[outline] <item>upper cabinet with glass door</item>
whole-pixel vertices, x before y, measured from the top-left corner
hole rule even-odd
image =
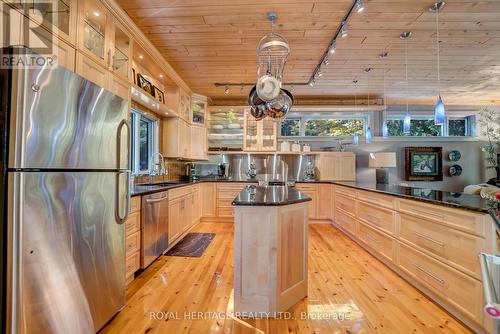
[[[34,22],[39,24],[56,36],[73,45],[75,44],[77,7],[77,0],[33,0],[29,1],[10,2],[10,5],[30,18]]]
[[[114,18],[112,30],[111,47],[112,57],[110,69],[112,71],[119,76],[128,81],[132,81],[130,79],[131,65],[132,43],[132,38],[126,31],[121,24],[119,24]]]
[[[196,94],[192,94],[192,102],[191,111],[192,115],[191,120],[192,124],[199,125],[205,125],[206,123],[207,107],[207,98],[204,96]]]
[[[111,61],[110,38],[110,23],[109,21],[111,17],[105,7],[99,2],[95,0],[82,0],[79,4],[78,40],[78,48],[101,65],[109,68]]]

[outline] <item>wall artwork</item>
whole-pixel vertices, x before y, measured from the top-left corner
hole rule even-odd
[[[405,179],[408,181],[443,181],[442,162],[442,147],[405,147]]]
[[[138,73],[137,76],[138,86],[144,90],[148,93],[153,96],[153,90],[151,82],[147,80],[144,76]]]

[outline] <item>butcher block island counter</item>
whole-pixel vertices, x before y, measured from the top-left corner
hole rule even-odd
[[[311,198],[291,187],[283,186],[259,186],[249,185],[244,188],[232,202],[235,209],[234,244],[234,311],[254,317],[279,317],[279,313],[285,311],[307,296],[308,286],[308,251],[307,246],[308,242],[307,203]]]

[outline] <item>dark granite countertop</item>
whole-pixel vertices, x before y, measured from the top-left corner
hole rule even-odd
[[[482,198],[476,195],[471,195],[459,192],[451,192],[421,188],[392,185],[375,184],[355,182],[327,181],[297,181],[297,183],[325,183],[341,185],[358,189],[377,192],[404,198],[415,200],[462,209],[486,213],[490,214],[500,228],[500,208],[499,204]],[[131,190],[131,195],[136,196],[145,195],[184,186],[205,182],[224,182],[247,183],[257,183],[257,180],[251,180],[213,177],[215,178],[205,178],[195,181],[182,181],[162,183],[155,185],[136,185]]]
[[[281,206],[304,202],[313,200],[311,198],[292,187],[286,186],[257,186],[251,185],[245,187],[237,196],[232,203],[233,206]]]
[[[481,198],[480,196],[467,194],[460,192],[452,192],[421,188],[394,185],[374,184],[354,182],[333,182],[336,184],[354,188],[382,193],[399,197],[415,200],[462,209],[487,213],[492,209],[497,210],[499,209],[499,204],[489,200]]]

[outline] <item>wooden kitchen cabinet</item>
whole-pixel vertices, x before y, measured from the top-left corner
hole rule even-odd
[[[100,1],[94,0],[79,0],[79,7],[77,39],[78,41],[77,46],[80,51],[102,66],[108,68],[111,61],[111,38],[110,33],[112,16]]]
[[[248,151],[253,151],[257,152],[262,151],[277,151],[277,135],[278,129],[277,122],[268,118],[258,121],[251,115],[248,109],[244,112],[244,137],[243,150]]]
[[[200,184],[201,199],[202,209],[202,218],[212,218],[216,217],[216,183],[209,182],[211,183],[204,183]]]
[[[190,131],[190,154],[189,158],[195,160],[208,160],[207,149],[207,132],[205,127],[193,125],[189,125]]]
[[[193,94],[191,97],[191,123],[197,125],[206,126],[207,111],[208,107],[207,97],[197,94]]]
[[[108,85],[108,72],[105,67],[98,63],[92,58],[88,57],[87,55],[77,51],[76,56],[76,73],[86,79],[96,84],[101,87],[106,88]]]
[[[189,124],[179,118],[170,118],[162,120],[161,124],[162,130],[162,144],[161,151],[164,156],[168,158],[177,158],[190,159],[191,147],[191,130]]]
[[[332,219],[333,215],[333,185],[327,184],[317,184],[317,213],[316,218],[323,220],[328,220]]]
[[[298,191],[303,193],[310,197],[311,197],[312,201],[307,202],[308,204],[308,218],[311,219],[316,219],[317,217],[317,198],[318,200],[317,188],[316,184],[296,184],[296,188]]]
[[[128,83],[133,82],[131,79],[131,59],[133,42],[132,38],[123,26],[113,17],[111,29],[112,37],[110,41],[111,58],[109,66],[109,70],[118,77],[124,80]],[[128,90],[130,90],[130,86],[129,84]]]
[[[168,241],[169,245],[181,235],[182,231],[182,223],[181,221],[183,217],[183,198],[179,198],[174,200],[169,200],[169,208],[168,217],[169,221],[168,232]]]
[[[126,274],[126,282],[129,283],[134,279],[134,274],[140,267],[140,256],[141,234],[141,196],[131,197],[131,204],[129,216],[125,222],[125,252]]]
[[[351,152],[323,152],[316,158],[316,165],[318,172],[319,179],[322,181],[355,181],[356,177],[356,163],[355,154]]]

